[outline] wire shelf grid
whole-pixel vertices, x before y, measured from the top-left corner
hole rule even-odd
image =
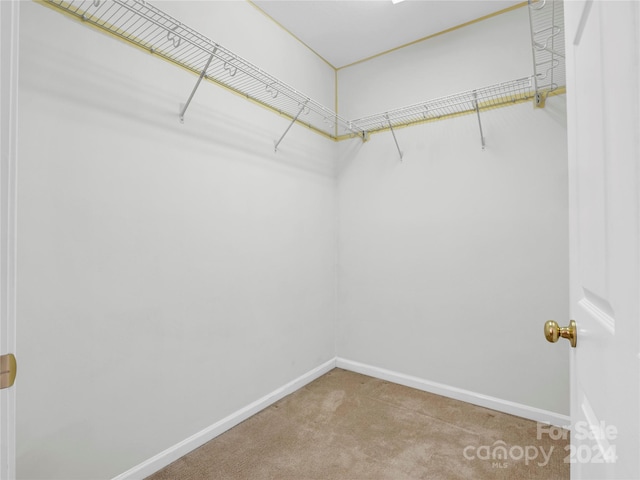
[[[298,123],[335,140],[358,136],[365,140],[370,133],[473,113],[482,111],[535,98],[541,89],[551,92],[564,84],[564,47],[562,25],[563,17],[561,0],[529,0],[532,40],[535,72],[532,76],[430,100],[353,120],[346,119],[191,28],[144,0],[37,0],[60,10],[194,73],[201,76],[186,104],[191,101],[201,79],[209,80],[274,111],[290,119],[292,124]],[[179,117],[184,117],[185,105]]]
[[[396,109],[383,113],[379,113],[353,120],[353,124],[357,129],[372,132],[395,127],[424,123],[430,121],[473,113],[531,99],[534,95],[532,77],[528,77],[439,98]]]
[[[545,92],[552,92],[566,85],[565,45],[564,40],[564,6],[562,0],[529,0],[528,4],[531,34],[535,87],[536,93]]]
[[[332,138],[341,133],[362,134],[352,129],[351,124],[334,112],[203,35],[143,0],[43,0],[48,3],[80,19],[199,75],[206,69],[203,77],[273,110],[297,122]]]

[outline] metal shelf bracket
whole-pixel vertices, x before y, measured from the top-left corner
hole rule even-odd
[[[400,157],[401,162],[403,158],[403,153],[400,148],[394,131],[393,127],[389,118],[388,113],[385,117],[387,121],[395,143]]]
[[[181,123],[184,123],[184,115],[195,94],[195,93],[198,88],[208,69],[215,54],[217,48],[215,46],[214,49],[199,77],[192,91],[185,104],[180,104],[180,113],[179,115]]]
[[[485,138],[484,138],[482,126],[480,112],[478,103],[477,98],[477,93],[473,92],[474,101],[473,101],[477,116],[479,125],[480,134],[482,149],[484,150],[486,145],[485,144]]]
[[[307,107],[307,102],[304,102],[296,115],[292,120],[285,131],[277,142],[275,142],[274,151],[276,154],[279,145],[288,132],[292,126],[297,120],[298,118]]]
[[[534,106],[537,108],[543,108],[545,107],[548,91],[540,91],[535,94],[534,101]]]

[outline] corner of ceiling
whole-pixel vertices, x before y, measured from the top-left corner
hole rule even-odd
[[[342,66],[336,67],[307,44],[262,9],[251,0],[245,0],[251,5],[280,28],[286,32],[319,58],[334,71],[334,112],[339,115],[339,71],[399,50],[445,34],[474,24],[500,15],[526,6],[530,3],[526,0],[519,3],[505,8],[459,25],[454,26],[444,30],[396,47]],[[335,137],[336,142],[340,140],[336,124]]]
[[[276,20],[263,10],[251,0],[245,0],[266,17],[274,23],[280,28],[290,35],[304,46],[319,58],[331,68],[335,71],[337,71],[337,68],[307,44],[289,30]]]

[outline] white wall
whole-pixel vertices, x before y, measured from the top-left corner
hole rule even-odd
[[[284,131],[289,121],[215,86],[203,83],[188,111],[184,126],[177,119],[178,105],[188,97],[196,77],[37,4],[24,1],[21,14],[19,206],[18,353],[20,361],[17,425],[17,477],[24,479],[111,478],[163,451],[335,356],[334,343],[336,248],[335,144],[301,127],[293,127],[275,155],[272,144]],[[246,2],[163,2],[161,6],[186,22],[194,16],[212,20],[199,26],[213,40],[223,33],[225,47],[241,49],[247,30],[222,28],[231,16],[238,25],[249,25],[265,44],[278,44],[278,51],[266,51],[251,59],[267,70],[284,51],[298,58],[294,66],[276,64],[277,73],[287,78],[287,68],[316,72],[303,78],[289,73],[299,90],[332,99],[334,71],[300,46]]]
[[[31,2],[22,4],[21,37],[18,314],[18,478],[110,478],[142,462],[337,355],[350,359],[564,414],[567,410],[567,349],[546,344],[542,336],[543,320],[568,318],[567,271],[566,133],[563,97],[549,99],[547,109],[535,111],[527,104],[482,114],[488,150],[481,152],[476,120],[470,116],[396,131],[406,158],[400,164],[390,133],[374,135],[366,145],[354,140],[335,144],[303,128],[292,127],[275,155],[272,147],[289,122],[213,85],[202,84],[181,126],[176,113],[195,83],[196,77]],[[340,114],[353,117],[530,74],[526,11],[522,9],[340,71]],[[322,103],[334,105],[334,72],[246,2],[180,2],[162,2],[163,9]]]
[[[368,144],[353,140],[340,144],[339,206],[339,318],[338,353],[340,357],[480,394],[561,414],[568,414],[568,345],[550,345],[544,339],[542,326],[547,319],[568,320],[568,221],[565,96],[550,98],[545,110],[534,110],[529,103],[482,113],[487,149],[481,150],[477,118],[472,115],[395,131],[405,158],[401,163],[390,132],[374,134]],[[528,75],[531,70],[527,11],[523,8],[398,51],[340,71],[340,112],[355,116],[432,98],[432,91],[442,95]],[[496,57],[487,59],[488,71],[472,56],[476,51]],[[401,87],[391,80],[398,73]]]
[[[355,65],[338,70],[339,113],[346,118],[352,119],[472,89],[530,76],[533,69],[531,54],[528,13],[526,8],[521,8],[429,39]],[[458,2],[463,9],[464,2]]]

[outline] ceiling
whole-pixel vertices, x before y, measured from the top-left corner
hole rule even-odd
[[[304,43],[336,69],[443,31],[521,3],[521,0],[408,0],[395,4],[390,0],[253,0],[252,3]]]

